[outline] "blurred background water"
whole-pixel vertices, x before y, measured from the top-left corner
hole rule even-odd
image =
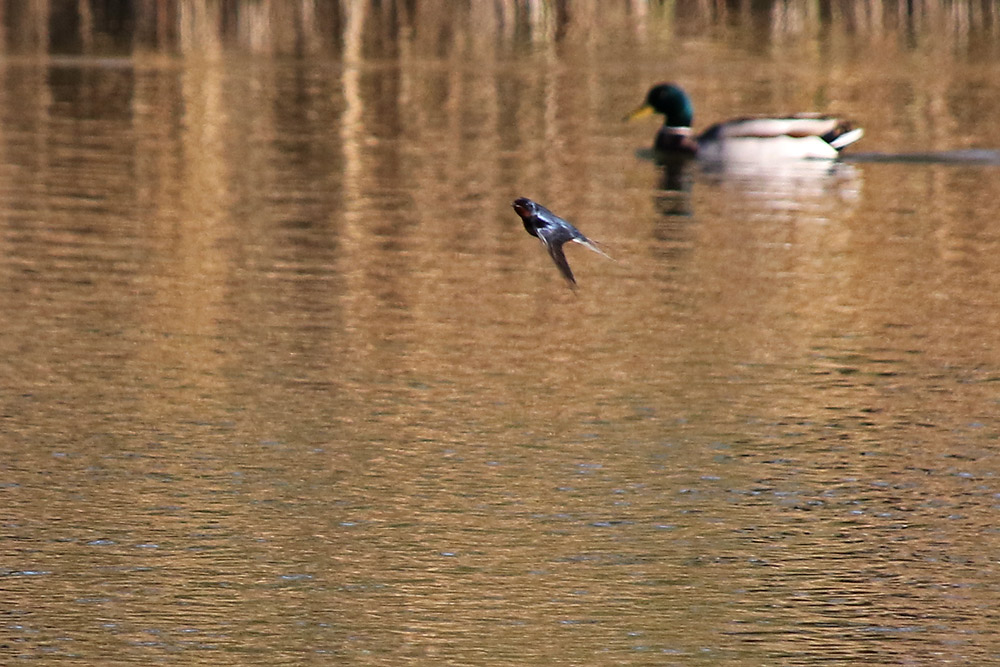
[[[751,2],[543,0],[6,2],[0,2],[0,660],[5,664],[483,664],[987,664],[999,662],[1000,376],[1000,171],[1000,10],[994,1]],[[676,80],[693,96],[697,127],[736,115],[809,110],[844,114],[867,130],[842,163],[666,171],[647,156],[657,125],[620,122],[654,82]],[[568,250],[582,289],[573,294],[509,207],[515,196],[536,198],[604,244],[617,261]]]

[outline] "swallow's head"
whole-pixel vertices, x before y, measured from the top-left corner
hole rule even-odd
[[[538,205],[530,199],[524,198],[523,197],[515,200],[512,204],[512,206],[516,213],[524,220],[538,214]]]

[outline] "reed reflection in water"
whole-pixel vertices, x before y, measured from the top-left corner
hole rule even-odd
[[[836,110],[863,122],[873,152],[1000,146],[989,7],[935,41],[918,29],[939,4],[917,4],[908,24],[822,2],[812,24],[793,21],[787,12],[702,11],[703,4],[474,3],[448,14],[432,3],[354,3],[136,3],[128,40],[108,39],[111,10],[81,2],[78,42],[53,29],[56,18],[4,5],[7,25],[38,27],[5,35],[11,56],[0,68],[0,390],[3,402],[0,567],[7,606],[0,629],[3,662],[277,664],[329,659],[364,664],[412,662],[761,664],[994,662],[997,658],[997,510],[998,248],[995,170],[987,165],[852,163],[788,172],[688,170],[673,190],[660,167],[638,155],[656,128],[618,123],[650,83],[669,76],[688,82],[703,121],[777,109]],[[571,257],[582,290],[571,294],[509,207],[516,195],[535,197],[603,241],[619,262],[579,253]]]
[[[372,2],[368,0],[308,0],[292,3],[271,1],[146,0],[124,3],[88,0],[72,3],[29,3],[1,0],[0,9],[5,19],[2,37],[6,50],[63,53],[106,54],[110,52],[215,52],[224,47],[259,54],[339,55],[350,51],[353,38],[363,34],[366,57],[396,57],[410,51],[438,57],[472,46],[488,49],[527,42],[637,42],[644,47],[662,37],[717,36],[720,29],[735,47],[779,52],[798,42],[824,38],[857,40],[865,46],[897,40],[908,49],[995,54],[1000,10],[990,1],[944,0],[875,0],[861,4],[847,0],[795,3],[774,0],[753,4],[726,2],[631,0],[609,7],[599,0],[581,0],[572,3],[541,0],[443,2],[439,0]]]

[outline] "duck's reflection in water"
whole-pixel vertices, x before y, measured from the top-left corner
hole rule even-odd
[[[727,197],[745,200],[749,209],[782,211],[820,208],[827,203],[852,205],[859,199],[862,185],[862,171],[854,166],[840,161],[820,160],[717,162],[670,156],[656,159],[660,171],[659,186],[655,196],[657,210],[664,216],[692,216],[695,212],[693,202],[695,185],[718,189],[725,192]]]

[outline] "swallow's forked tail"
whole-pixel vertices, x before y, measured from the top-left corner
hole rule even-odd
[[[574,241],[603,256],[615,262],[616,260],[599,247],[599,243],[581,235],[581,238],[573,238]]]

